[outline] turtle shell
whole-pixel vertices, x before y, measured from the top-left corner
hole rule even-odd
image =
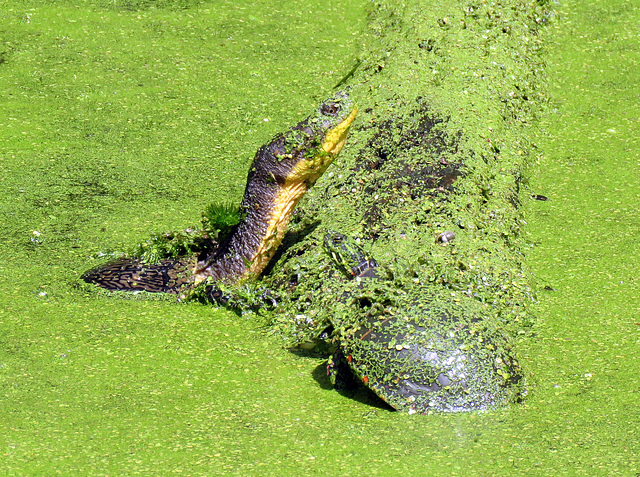
[[[443,302],[434,298],[423,301],[391,316],[372,316],[365,319],[354,334],[341,340],[342,351],[355,375],[385,401],[397,410],[414,413],[469,411],[493,408],[518,399],[522,392],[522,375],[518,362],[514,357],[506,334],[481,318],[475,302],[471,299],[460,305],[449,297],[449,302]]]

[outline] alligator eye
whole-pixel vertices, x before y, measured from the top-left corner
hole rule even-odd
[[[340,110],[339,106],[335,103],[327,103],[322,105],[321,109],[321,113],[324,115],[336,116]]]

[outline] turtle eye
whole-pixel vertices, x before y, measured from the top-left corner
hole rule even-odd
[[[322,105],[321,109],[321,113],[324,115],[335,116],[339,113],[340,109],[339,105],[335,103],[331,102],[332,103],[326,103]]]

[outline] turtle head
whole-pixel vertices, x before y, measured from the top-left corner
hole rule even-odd
[[[322,142],[322,149],[333,157],[337,155],[345,144],[350,126],[356,116],[358,111],[356,107],[352,107],[351,103],[345,93],[345,97],[339,96],[335,99],[324,102],[320,110],[323,114],[331,116],[333,114],[338,120],[335,125],[329,127]],[[344,103],[340,102],[339,99],[343,99]]]
[[[346,92],[341,92],[330,98],[323,103],[318,110],[319,116],[322,120],[323,129],[326,131],[322,140],[322,149],[327,153],[335,157],[340,151],[345,144],[349,128],[356,116],[358,111],[349,98]]]
[[[361,277],[364,278],[377,278],[377,274],[375,270],[378,265],[374,259],[368,256],[361,247],[344,235],[333,231],[328,231],[323,240],[323,248],[328,253],[334,264],[347,278]]]
[[[316,114],[311,116],[298,125],[297,129],[305,136],[304,145],[305,152],[304,157],[292,168],[292,173],[307,183],[308,187],[312,186],[325,171],[342,149],[346,141],[349,129],[357,114],[357,108],[353,104],[346,92],[340,92],[323,102],[318,109]]]

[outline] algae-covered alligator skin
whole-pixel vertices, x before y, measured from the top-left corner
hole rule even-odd
[[[521,401],[528,391],[526,362],[517,353],[519,340],[528,337],[533,321],[527,307],[535,298],[524,262],[522,230],[525,224],[521,203],[530,199],[526,184],[527,172],[539,153],[535,147],[536,119],[545,102],[544,63],[540,56],[543,25],[551,17],[545,1],[509,0],[498,2],[462,2],[459,7],[420,0],[401,2],[382,0],[371,10],[361,61],[345,81],[361,109],[358,123],[350,133],[350,146],[341,157],[341,170],[310,192],[290,228],[295,240],[285,240],[287,248],[262,283],[267,289],[279,291],[277,308],[269,316],[270,324],[290,345],[333,356],[330,375],[339,384],[350,374],[400,412],[421,413],[489,410]],[[375,260],[345,267],[345,254],[323,253],[323,238],[329,229],[340,232]]]
[[[357,113],[346,93],[339,93],[321,104],[316,112],[259,149],[249,170],[246,187],[240,210],[242,219],[217,247],[210,241],[197,256],[164,260],[159,263],[147,263],[138,259],[122,259],[87,272],[81,277],[86,281],[110,290],[161,292],[176,293],[208,279],[213,282],[223,280],[230,283],[257,277],[272,258],[281,242],[296,205],[304,195],[327,169],[345,144],[349,128]]]

